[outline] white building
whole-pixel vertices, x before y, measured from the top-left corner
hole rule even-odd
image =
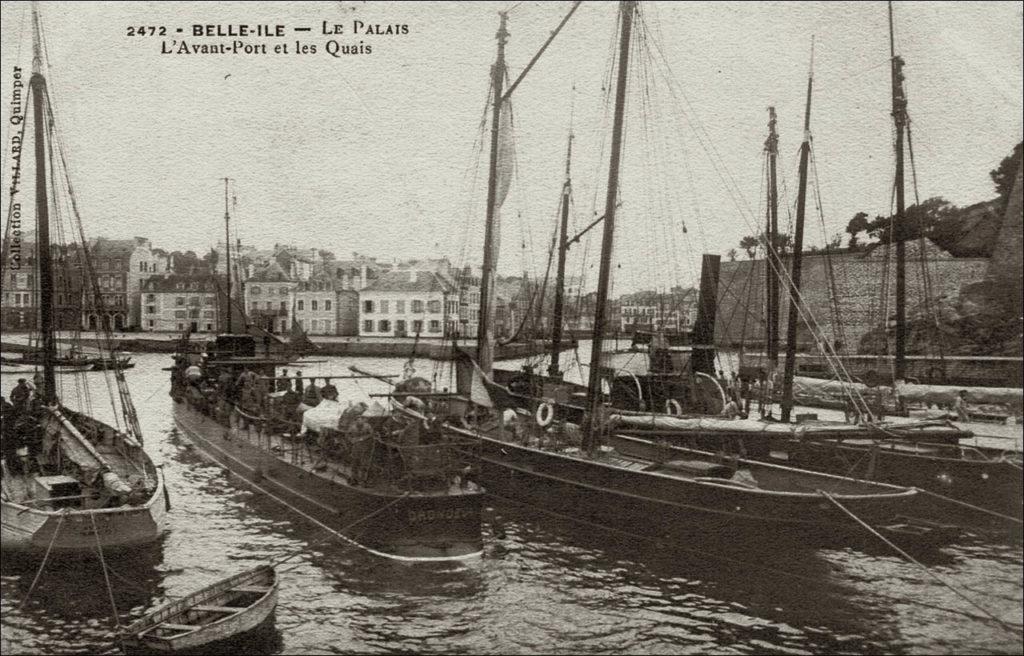
[[[195,333],[213,333],[218,331],[218,288],[216,278],[206,274],[191,275],[181,274],[152,277],[142,282],[140,294],[142,317],[141,327],[143,331],[156,332],[181,332],[189,328]]]
[[[365,336],[398,336],[445,337],[458,325],[459,289],[445,277],[433,271],[409,270],[400,270],[383,274],[360,292],[359,334]]]

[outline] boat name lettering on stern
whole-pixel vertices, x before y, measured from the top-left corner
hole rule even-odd
[[[449,508],[451,509],[433,510],[412,510],[408,511],[408,517],[410,521],[415,523],[428,521],[445,520],[456,520],[473,516],[475,514],[472,509],[460,508]]]

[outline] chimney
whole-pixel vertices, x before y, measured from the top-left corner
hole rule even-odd
[[[409,273],[409,282],[414,284],[417,280],[417,271],[415,270],[410,270]]]

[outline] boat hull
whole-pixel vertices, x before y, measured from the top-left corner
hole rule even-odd
[[[870,480],[919,488],[1019,519],[1024,518],[1024,485],[1019,465],[997,458],[987,460],[932,456],[924,454],[905,453],[895,450],[892,444],[881,444],[875,447],[845,444],[840,442],[793,440],[783,445],[790,466],[843,475],[854,476]],[[929,507],[928,515],[947,515],[958,510],[952,503],[936,500]],[[969,451],[972,447],[962,447],[962,451]],[[979,520],[978,513],[969,513]]]
[[[251,441],[243,430],[233,440],[227,428],[182,401],[174,403],[174,417],[179,428],[204,456],[236,475],[252,488],[263,492],[344,536],[354,544],[369,551],[392,558],[415,560],[443,560],[464,558],[480,554],[482,550],[480,523],[483,494],[477,493],[406,495],[398,491],[386,491],[352,486],[337,478],[327,478],[291,463]]]
[[[23,556],[44,556],[49,550],[52,556],[95,557],[98,542],[105,556],[127,551],[158,541],[162,533],[169,504],[162,471],[157,469],[157,489],[144,505],[90,510],[46,511],[7,501],[0,503],[0,544],[5,553]]]
[[[699,483],[653,472],[610,465],[597,459],[566,456],[523,446],[473,432],[480,439],[483,482],[491,494],[587,523],[656,539],[701,540],[740,544],[756,539],[796,540],[803,544],[850,543],[849,536],[863,532],[840,509],[815,492],[786,494],[737,488],[725,482]],[[843,505],[873,526],[890,525],[916,506],[916,492],[884,485],[885,489],[866,494],[842,493],[832,488]],[[843,485],[825,480],[822,487]]]

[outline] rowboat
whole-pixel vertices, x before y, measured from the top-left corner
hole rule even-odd
[[[218,649],[237,649],[243,647],[245,641],[254,639],[264,630],[271,628],[278,595],[278,579],[275,569],[268,565],[262,565],[217,582],[185,597],[161,606],[125,628],[120,636],[122,649],[126,654],[145,653],[170,654],[195,653],[209,653]],[[249,653],[250,648],[233,653]]]

